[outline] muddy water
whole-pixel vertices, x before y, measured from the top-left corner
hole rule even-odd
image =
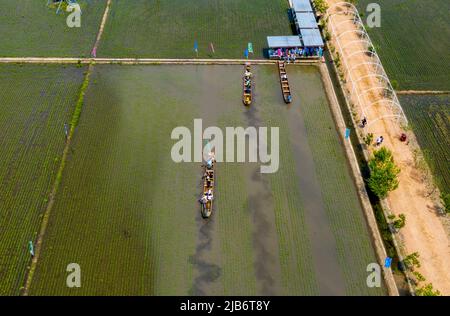
[[[253,224],[252,234],[254,251],[254,263],[258,290],[260,295],[281,295],[281,271],[279,257],[278,237],[275,224],[274,205],[272,193],[268,178],[260,172],[260,164],[249,164],[247,176],[248,178],[248,190],[249,196],[248,201],[249,209],[251,213]],[[247,126],[252,126],[258,128],[266,125],[261,122],[261,118],[258,112],[258,98],[263,96],[257,93],[255,84],[254,103],[248,108],[242,108]],[[256,67],[254,67],[255,82],[258,83],[258,78],[262,76]]]
[[[316,168],[308,141],[313,141],[308,137],[301,109],[305,102],[313,106],[317,91],[316,80],[312,83],[308,82],[308,76],[318,76],[317,71],[311,70],[309,75],[296,73],[292,83],[294,101],[289,108],[283,103],[279,89],[273,89],[258,91],[258,86],[279,84],[276,76],[269,76],[258,67],[254,66],[253,71],[256,77],[255,101],[250,108],[244,108],[241,99],[241,78],[243,66],[170,66],[178,75],[182,92],[169,90],[171,94],[184,93],[184,97],[195,104],[198,109],[192,118],[203,118],[203,129],[209,126],[221,126],[224,117],[231,111],[238,109],[236,122],[231,122],[229,126],[255,127],[272,125],[263,120],[258,105],[259,98],[268,98],[275,100],[269,106],[279,107],[285,118],[286,125],[279,128],[288,129],[289,141],[293,150],[296,167],[296,177],[301,194],[306,221],[307,231],[312,252],[313,269],[320,294],[327,295],[345,294],[344,284],[336,250],[336,244],[326,212],[320,186],[316,177]],[[243,203],[247,206],[237,211],[248,211],[250,222],[252,269],[244,271],[254,271],[257,295],[274,295],[283,294],[279,238],[276,227],[274,199],[269,179],[266,175],[260,173],[259,163],[245,163],[242,174],[245,178],[247,197]],[[221,188],[216,186],[216,201],[212,217],[208,220],[201,219],[199,207],[195,218],[197,237],[195,251],[187,261],[195,267],[190,295],[222,295],[231,285],[223,283],[231,271],[226,261],[231,259],[224,257],[224,239],[228,233],[223,231],[223,223],[218,222],[220,211],[230,214],[233,210],[227,206],[226,201],[235,197],[221,194]],[[191,198],[198,199],[201,193],[201,168],[199,163],[197,181],[198,195]],[[246,251],[241,243],[234,245],[241,252]],[[280,99],[273,98],[274,93],[280,93]],[[218,176],[225,176],[220,174],[221,164],[218,163]],[[243,233],[248,223],[241,223]],[[230,288],[244,288],[242,283]]]
[[[279,260],[278,238],[275,223],[272,194],[268,180],[261,175],[259,163],[245,163],[243,175],[246,179],[246,189],[248,196],[245,202],[250,215],[253,261],[256,284],[256,293],[262,295],[274,295],[281,294],[281,272]],[[239,126],[245,127],[250,126],[258,127],[262,125],[258,114],[257,103],[247,109],[242,105],[241,96],[241,78],[243,70],[243,66],[195,66],[195,74],[193,79],[201,84],[200,95],[194,97],[198,101],[199,113],[198,117],[202,118],[203,128],[210,126],[221,126],[220,121],[226,113],[230,112],[230,107],[242,112],[241,117],[238,121],[232,123],[233,128]],[[213,215],[209,220],[202,219],[199,211],[196,219],[198,234],[196,252],[190,259],[195,268],[193,284],[190,294],[201,295],[208,295],[223,294],[223,268],[221,242],[217,222],[218,215],[214,212],[231,212],[228,208],[217,209],[217,202]],[[221,199],[233,198],[220,195],[220,187],[216,186],[216,198]],[[201,188],[201,169],[199,169],[198,187]],[[218,168],[218,176],[220,176],[220,162]],[[232,96],[226,95],[230,93],[237,94]],[[233,86],[229,90],[228,85]]]

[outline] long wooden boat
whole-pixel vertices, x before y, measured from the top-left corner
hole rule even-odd
[[[252,103],[253,95],[253,79],[250,72],[250,64],[246,64],[245,67],[245,72],[243,78],[243,101],[244,105],[248,106]],[[245,74],[250,73],[249,77]],[[249,80],[250,84],[246,84]]]
[[[285,103],[291,103],[292,99],[292,97],[289,84],[286,70],[285,63],[284,61],[278,61],[278,67],[280,79],[281,88],[283,96]]]
[[[210,167],[206,161],[204,165],[203,184],[203,192],[201,200],[200,199],[201,205],[201,213],[203,218],[208,218],[211,216],[213,208],[214,193],[215,183],[215,160],[213,152],[209,158],[212,159],[212,163]]]

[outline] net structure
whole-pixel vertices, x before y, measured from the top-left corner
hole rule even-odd
[[[332,35],[341,59],[345,78],[350,83],[351,89],[350,94],[354,97],[355,102],[363,117],[369,117],[368,113],[373,106],[387,106],[391,110],[380,116],[371,117],[368,127],[378,121],[388,119],[392,119],[397,121],[402,125],[407,126],[408,122],[391,82],[383,67],[382,63],[371,40],[357,9],[353,4],[346,2],[338,2],[328,8],[324,16],[328,30]],[[372,102],[364,102],[364,99],[369,93],[381,91],[378,98]],[[375,79],[379,86],[372,86],[368,88],[363,88],[360,82],[364,80],[369,80]],[[355,71],[363,67],[367,70],[367,74],[363,76],[355,76]],[[353,59],[358,59],[357,56],[363,57],[359,63],[349,62]],[[357,33],[357,39],[353,39]],[[366,131],[370,131],[369,127]]]

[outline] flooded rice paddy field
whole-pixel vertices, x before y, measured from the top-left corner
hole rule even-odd
[[[322,294],[369,295],[385,295],[385,288],[368,288],[366,267],[376,259],[356,191],[331,114],[318,70],[313,66],[287,67],[294,101],[289,105],[283,103],[276,66],[252,66],[256,84],[254,102],[248,109],[241,104],[243,66],[123,66],[97,65],[92,73],[83,109],[49,223],[30,294],[71,295],[89,294],[168,295],[314,295]],[[176,141],[170,138],[173,128],[184,126],[192,131],[195,118],[202,118],[203,127],[216,126],[225,131],[225,127],[279,127],[279,170],[271,174],[260,174],[260,163],[221,162],[217,164],[217,179],[213,214],[210,220],[201,219],[198,200],[201,192],[201,162],[175,163],[171,157],[171,150]],[[66,287],[66,268],[69,263],[79,263],[82,275],[82,287],[74,289]]]
[[[28,250],[28,242],[35,240],[56,174],[65,143],[64,124],[70,121],[83,79],[85,67],[45,65],[0,65],[0,295],[17,295],[23,283],[30,257]]]

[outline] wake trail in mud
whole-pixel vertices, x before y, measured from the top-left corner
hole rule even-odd
[[[255,259],[254,264],[260,295],[279,295],[281,291],[281,286],[280,282],[281,276],[281,270],[279,260],[278,237],[275,225],[275,219],[272,192],[267,178],[263,176],[260,172],[259,164],[249,169],[249,195],[248,202],[253,224],[253,231],[252,235]],[[249,109],[246,109],[245,115],[248,126],[252,126],[258,129],[261,125],[254,102]]]
[[[208,262],[206,258],[207,253],[211,251],[213,238],[212,236],[213,228],[213,219],[208,220],[207,222],[198,215],[197,222],[200,227],[197,247],[195,255],[190,257],[190,263],[193,264],[199,274],[194,279],[193,285],[191,291],[192,295],[201,296],[209,294],[209,289],[208,285],[215,282],[221,276],[222,270],[218,265]]]
[[[190,291],[191,295],[201,296],[214,294],[214,286],[222,274],[222,269],[218,264],[214,263],[215,258],[213,254],[214,242],[216,234],[215,229],[215,207],[213,204],[212,216],[208,219],[203,219],[200,213],[200,205],[197,206],[199,210],[196,217],[197,227],[199,227],[196,251],[194,255],[189,258],[190,263],[193,264],[196,275],[194,278],[192,287]],[[200,108],[201,117],[203,124],[203,128],[216,125],[217,119],[222,111],[221,107],[211,106],[211,100],[216,100],[217,87],[215,87],[214,81],[218,79],[217,69],[211,67],[203,69],[203,75],[209,79],[202,78],[203,87],[202,85]],[[202,169],[199,167],[199,178],[198,183],[199,193],[197,198],[200,198],[202,185],[201,174]],[[217,178],[215,184],[217,193]]]

